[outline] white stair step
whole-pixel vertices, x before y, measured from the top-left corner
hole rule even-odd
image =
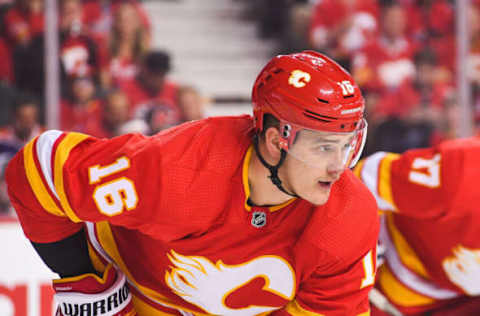
[[[163,49],[171,54],[173,66],[170,78],[180,83],[194,85],[203,93],[211,97],[222,97],[226,98],[237,97],[249,99],[253,82],[261,68],[270,57],[274,43],[257,38],[257,26],[252,22],[245,22],[242,17],[245,6],[244,1],[224,0],[191,0],[161,1],[144,1],[144,7],[151,18],[153,39],[152,44],[155,49]],[[225,106],[231,109],[231,105]]]
[[[252,115],[252,108],[250,103],[240,103],[236,104],[216,104],[211,106],[206,109],[206,115],[209,116],[227,116],[244,114],[248,114]]]

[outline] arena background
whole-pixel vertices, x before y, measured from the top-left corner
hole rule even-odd
[[[69,129],[95,134],[99,137],[113,137],[121,133],[135,131],[149,134],[187,120],[210,116],[251,113],[250,96],[252,84],[263,64],[274,55],[307,49],[316,49],[334,57],[352,72],[366,96],[370,135],[367,152],[382,149],[400,152],[407,149],[436,143],[445,139],[477,135],[480,116],[480,1],[469,0],[422,1],[408,0],[346,1],[268,0],[188,0],[110,1],[115,4],[126,2],[134,5],[136,16],[137,35],[143,32],[146,43],[140,54],[126,63],[114,45],[117,34],[113,26],[128,29],[128,22],[115,22],[122,12],[127,16],[133,12],[116,8],[108,1],[102,2],[100,14],[90,0],[21,0],[17,1],[1,0],[0,9],[0,168],[4,169],[10,157],[24,144],[43,130],[68,126],[61,111],[74,111],[77,119]],[[54,310],[50,280],[56,276],[43,265],[24,236],[8,201],[5,184],[2,179],[0,189],[0,316],[51,316]],[[118,81],[135,79],[148,52],[160,52],[171,59],[166,75],[176,89],[174,96],[166,96],[137,105]],[[394,45],[381,54],[369,44],[381,40],[382,36],[397,37],[398,46]],[[106,42],[105,53],[91,52],[91,46],[67,41],[81,34],[97,48]],[[118,117],[114,100],[125,100],[129,109],[123,117]],[[76,17],[75,5],[91,13]],[[75,95],[76,88],[90,95],[82,100],[82,92]],[[186,101],[179,102],[180,91],[186,95]],[[68,29],[67,39],[58,34]],[[97,106],[92,113],[85,104]],[[90,57],[98,53],[97,62],[92,62]],[[132,108],[143,110],[132,115]],[[98,41],[95,33],[104,32]],[[86,116],[95,120],[85,123]],[[399,138],[410,142],[397,143]],[[108,113],[116,118],[109,121]],[[40,47],[35,41],[42,38]],[[108,120],[108,128],[101,125]],[[29,9],[28,14],[18,14]],[[194,113],[187,116],[188,109]]]

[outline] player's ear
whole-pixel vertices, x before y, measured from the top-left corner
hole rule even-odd
[[[265,144],[266,150],[269,156],[276,160],[276,159],[280,159],[281,154],[280,139],[280,133],[277,127],[269,127],[265,132]]]

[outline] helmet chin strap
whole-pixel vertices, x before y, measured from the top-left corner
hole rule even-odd
[[[269,170],[270,174],[268,177],[271,181],[279,190],[288,195],[294,197],[298,197],[298,195],[297,194],[288,192],[282,185],[282,182],[278,176],[278,170],[284,161],[286,157],[287,153],[282,147],[281,152],[281,156],[279,161],[275,166],[271,165],[267,162],[265,160],[262,156],[258,148],[258,135],[255,135],[253,141],[255,150],[258,157],[263,165]]]

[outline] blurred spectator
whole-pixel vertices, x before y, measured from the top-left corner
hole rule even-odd
[[[119,82],[120,89],[126,93],[130,102],[131,106],[130,112],[133,117],[138,118],[143,118],[149,109],[156,107],[158,105],[167,105],[174,111],[177,122],[180,122],[180,111],[178,105],[178,85],[167,79],[167,75],[170,70],[170,55],[162,51],[154,51],[147,54],[143,59],[138,74],[135,78],[128,80],[123,80]]]
[[[317,50],[325,52],[337,59],[348,68],[351,55],[363,47],[368,40],[374,35],[377,29],[377,22],[379,11],[378,5],[376,0],[322,0],[315,3],[313,10],[313,14],[310,29],[310,42],[312,47]]]
[[[32,38],[38,34],[43,32],[44,26],[44,16],[43,14],[44,0],[17,0],[13,6],[6,12],[4,24],[6,28],[6,35],[12,47],[19,45],[25,45],[29,43]]]
[[[153,135],[165,129],[169,128],[178,124],[179,122],[177,117],[177,113],[168,105],[157,104],[155,107],[149,109],[146,114],[145,118],[148,128],[148,135]]]
[[[251,5],[250,12],[258,24],[258,35],[262,38],[282,37],[286,26],[285,21],[287,21],[290,7],[292,1],[288,0],[252,0],[248,2]]]
[[[82,21],[82,5],[81,0],[62,0],[60,8],[60,56],[63,68],[67,78],[70,76],[83,76],[90,75],[97,76],[104,61],[104,52],[98,44],[101,41],[97,41],[84,25]]]
[[[475,85],[480,86],[480,4],[476,5],[472,5],[468,13],[468,17],[470,37],[470,49],[469,64],[468,68],[469,72],[469,78]]]
[[[121,135],[131,133],[139,133],[145,135],[150,135],[150,128],[146,121],[142,119],[132,119],[121,125],[118,130],[118,135]]]
[[[384,150],[395,152],[402,152],[408,149],[422,147],[428,147],[450,136],[449,125],[447,114],[447,105],[453,94],[452,87],[439,80],[437,75],[438,69],[434,52],[429,49],[425,49],[415,55],[416,76],[411,80],[406,80],[396,89],[383,91],[379,96],[371,117],[372,124],[377,126],[373,137],[374,141],[373,151]]]
[[[453,1],[445,0],[423,0],[419,1],[415,0],[400,1],[398,2],[405,8],[408,22],[407,28],[407,32],[410,38],[421,43],[429,40],[430,37],[443,36],[453,33],[455,16],[452,4]]]
[[[5,82],[10,84],[13,83],[13,70],[12,65],[11,54],[8,46],[6,42],[3,38],[0,38],[0,81],[5,83]]]
[[[421,44],[426,45],[432,48],[437,56],[438,64],[442,66],[443,71],[444,81],[449,82],[455,80],[453,74],[456,68],[456,63],[455,58],[456,54],[456,50],[455,17],[454,7],[451,1],[443,0],[433,1],[425,1],[423,6],[417,11],[422,14],[421,17],[424,24],[424,35],[420,38]]]
[[[183,122],[201,119],[205,117],[205,112],[206,100],[199,92],[199,91],[192,86],[183,86],[178,89],[178,104],[180,111],[181,118],[179,121],[179,113],[168,104],[157,103],[152,107],[147,110],[144,120],[148,127],[147,135],[152,135]]]
[[[311,48],[309,37],[310,22],[312,15],[312,9],[313,5],[308,2],[306,3],[295,3],[291,6],[287,21],[283,22],[286,24],[286,28],[279,42],[281,54],[288,54],[293,52],[305,50]]]
[[[191,86],[184,86],[179,89],[178,94],[178,103],[181,113],[183,121],[187,121],[198,120],[204,118],[205,116],[206,99],[200,94],[198,90]]]
[[[8,84],[4,82],[0,82],[0,127],[2,127],[10,124],[12,120],[12,116],[13,114],[12,109],[17,100],[18,95],[22,93],[15,88],[15,87]]]
[[[405,10],[401,5],[393,3],[382,8],[381,27],[380,34],[365,46],[359,53],[355,54],[353,62],[353,73],[359,85],[365,89],[371,91],[377,91],[385,89],[394,89],[400,86],[404,81],[413,78],[415,71],[413,57],[416,51],[416,47],[407,36],[406,29],[407,24]]]
[[[91,35],[86,32],[81,20],[82,8],[80,0],[61,0],[60,4],[59,39],[60,50],[59,62],[62,73],[61,80],[61,90],[63,94],[67,91],[67,87],[70,77],[80,77],[88,75],[93,77],[97,81],[97,75],[103,61],[104,61],[101,47],[98,47],[97,43]],[[44,48],[45,43],[43,34],[39,34],[23,49],[14,51],[15,84],[20,90],[28,92],[34,95],[40,100],[44,99],[45,74],[44,67]]]
[[[90,31],[101,35],[105,35],[109,33],[112,27],[114,13],[118,7],[123,4],[128,3],[132,5],[137,13],[143,28],[145,28],[149,34],[152,29],[148,15],[139,1],[135,0],[85,0],[83,6],[83,12],[82,21],[86,24]]]
[[[85,128],[85,133],[99,138],[111,138],[120,135],[122,126],[130,121],[129,112],[129,102],[125,94],[119,90],[114,90],[107,95],[101,109],[99,117],[94,116],[87,120]]]
[[[0,142],[10,145],[17,148],[23,147],[26,143],[44,131],[44,128],[40,126],[38,118],[38,105],[32,98],[24,97],[20,97],[16,102],[13,111],[12,121],[10,125],[0,129]]]
[[[388,116],[398,116],[404,118],[408,118],[412,112],[417,112],[423,109],[427,109],[430,111],[442,111],[446,101],[452,91],[452,87],[443,82],[441,72],[436,61],[436,56],[432,50],[426,48],[414,55],[415,67],[415,77],[404,81],[395,89],[389,89],[379,92],[379,99],[374,110],[371,114],[375,120]]]
[[[473,93],[473,100],[476,134],[480,136],[480,0],[471,6],[473,7],[469,11],[469,22],[471,41],[471,52],[470,52],[468,69],[469,73],[469,79],[471,80]]]
[[[112,28],[107,38],[109,59],[102,73],[101,81],[104,88],[110,87],[112,81],[116,83],[121,80],[130,79],[134,78],[138,71],[138,64],[141,58],[148,49],[150,45],[149,33],[143,24],[141,24],[138,12],[132,3],[128,2],[118,5],[115,11]]]
[[[447,105],[454,95],[452,86],[445,82],[434,51],[426,48],[416,54],[415,59],[416,75],[413,82],[406,82],[406,85],[410,85],[411,92],[410,101],[406,101],[414,105],[413,110],[409,117],[413,120],[422,120],[430,122],[434,127],[436,133],[448,135],[448,131],[442,130],[446,123],[444,114],[447,110]],[[432,139],[430,145],[434,145],[434,142],[440,142]],[[433,135],[436,137],[445,137],[441,135]]]
[[[68,90],[67,97],[63,99],[61,105],[60,126],[62,130],[71,131],[85,132],[86,126],[86,122],[96,117],[98,118],[101,108],[101,100],[96,95],[96,89],[92,78],[88,76],[83,77],[75,77],[70,80],[70,85]]]

